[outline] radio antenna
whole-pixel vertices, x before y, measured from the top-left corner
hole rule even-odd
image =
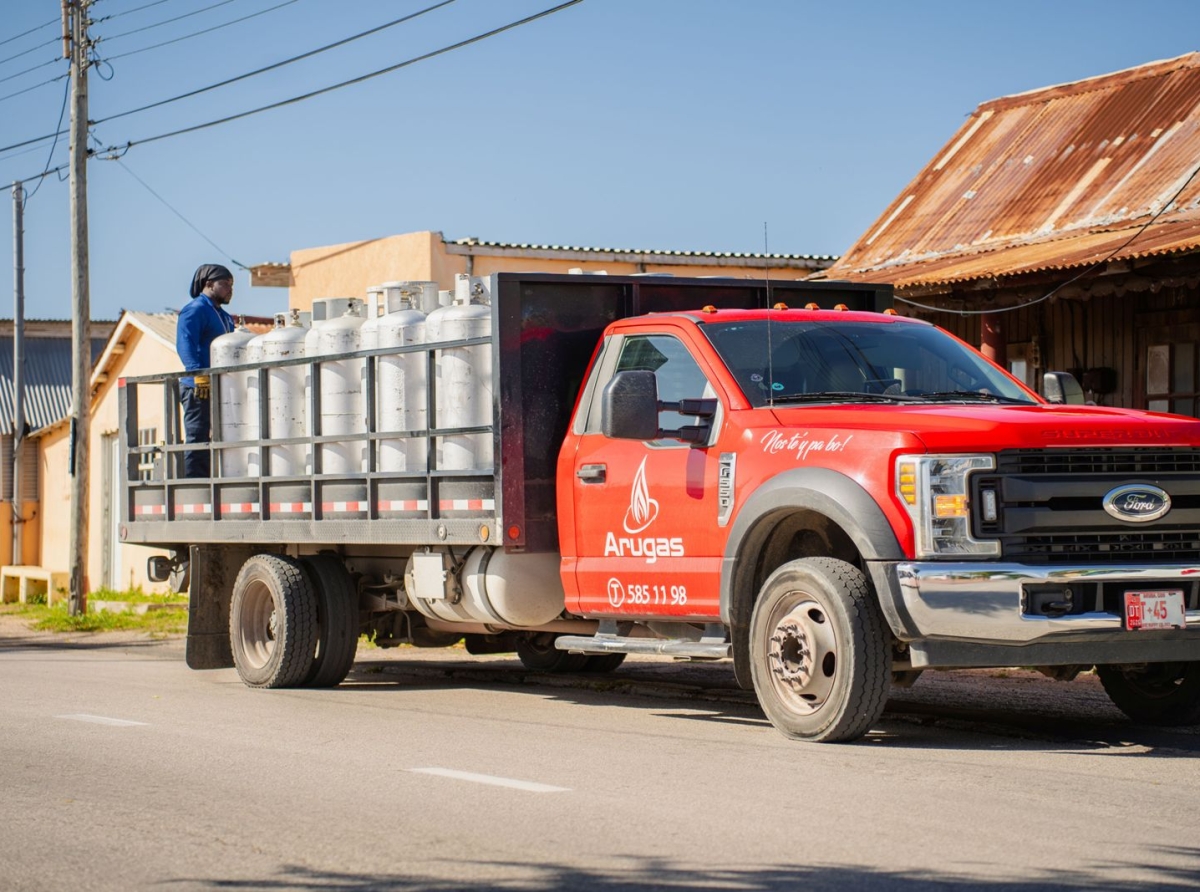
[[[773,355],[771,321],[772,298],[771,291],[768,223],[764,220],[763,228],[764,258],[766,262],[765,271],[766,299],[767,369],[768,393],[768,406],[774,407],[775,384],[773,370]]]

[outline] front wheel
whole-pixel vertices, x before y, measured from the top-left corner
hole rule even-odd
[[[308,578],[296,561],[280,555],[258,554],[247,560],[234,583],[230,617],[231,648],[236,668],[243,682],[251,687],[272,688],[292,687],[304,682],[312,666],[318,638],[318,622],[316,598]]]
[[[890,682],[890,655],[885,623],[862,572],[846,562],[829,558],[811,558],[784,563],[766,581],[755,604],[750,625],[751,672],[758,699],[769,721],[787,737],[818,742],[848,741],[863,736],[882,715]]]
[[[1096,667],[1097,673],[1106,692],[1114,704],[1131,719],[1144,724],[1168,726],[1187,725],[1200,722],[1200,662],[1179,662],[1129,665],[1101,665]]]

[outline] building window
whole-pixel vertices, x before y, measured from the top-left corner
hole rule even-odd
[[[154,479],[155,465],[155,453],[138,453],[138,481],[150,481]],[[157,428],[144,428],[138,430],[138,447],[154,446],[157,440]]]
[[[1147,408],[1152,411],[1168,412],[1200,418],[1200,344],[1192,343],[1163,344],[1150,346],[1147,353],[1146,374],[1146,390]]]
[[[39,498],[38,487],[39,483],[38,466],[39,457],[36,442],[28,437],[22,440],[21,473],[21,487],[20,494],[22,502],[36,502]],[[3,483],[0,487],[0,498],[6,501],[11,501],[13,497],[13,436],[5,435],[0,438],[0,479]]]

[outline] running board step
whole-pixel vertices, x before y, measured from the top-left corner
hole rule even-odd
[[[625,653],[649,655],[661,655],[688,659],[711,660],[730,659],[732,654],[730,641],[707,639],[625,637],[602,635],[593,637],[577,636],[559,636],[555,641],[555,648],[577,653],[594,654]]]

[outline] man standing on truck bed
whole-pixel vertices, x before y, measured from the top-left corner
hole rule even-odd
[[[207,369],[210,364],[210,345],[216,337],[234,330],[234,319],[221,307],[231,301],[233,292],[233,273],[221,264],[203,264],[194,273],[190,291],[191,302],[180,311],[177,323],[177,351],[185,370]],[[186,443],[208,443],[210,436],[210,376],[196,375],[180,379]],[[185,452],[185,477],[210,477],[210,457],[207,449]]]

